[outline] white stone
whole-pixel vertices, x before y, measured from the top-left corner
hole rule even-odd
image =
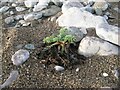
[[[50,1],[51,0],[39,0],[39,3],[38,4],[34,6],[33,11],[40,11],[46,8],[47,8],[48,4]]]
[[[77,72],[81,69],[79,68],[77,68],[76,71]]]
[[[26,10],[24,7],[16,7],[16,11],[20,12]]]
[[[56,66],[54,67],[56,71],[63,71],[64,69],[64,67],[60,66]]]
[[[73,7],[69,9],[57,19],[58,25],[62,27],[66,26],[67,27],[77,27],[92,28],[93,27],[94,28],[99,24],[104,23],[108,23],[104,17],[100,16],[95,16],[89,12],[83,10],[83,11],[78,8],[74,7]]]
[[[24,18],[24,14],[20,14],[22,15],[18,15],[14,17],[16,19],[14,20],[19,20]]]
[[[81,40],[81,38],[82,40],[84,35],[83,32],[79,30],[81,29],[74,27],[67,27],[67,33],[75,37],[76,41],[77,42]]]
[[[13,4],[10,6],[15,7],[18,5],[16,3],[11,3]]]
[[[108,9],[109,4],[108,3],[106,0],[95,0],[95,4],[93,6],[94,9],[102,9],[100,10],[105,11],[107,9]]]
[[[85,57],[89,57],[95,55],[105,56],[110,55],[118,55],[118,49],[120,48],[108,42],[103,40],[96,37],[92,37],[86,36],[87,37],[83,38],[79,45],[78,52],[80,55],[84,55]]]
[[[101,24],[97,26],[96,29],[96,34],[101,38],[115,44],[120,46],[120,40],[119,42],[120,39],[120,35],[119,37],[120,33],[120,28],[119,28],[116,26],[105,24]]]
[[[39,0],[25,0],[24,3],[26,7],[30,8],[35,6]]]
[[[12,11],[10,11],[10,14],[13,15],[15,13]]]
[[[5,23],[8,24],[15,22],[14,21],[14,17],[12,16],[5,18]]]
[[[9,8],[8,6],[4,6],[0,8],[0,13],[2,13],[6,12]]]
[[[67,2],[63,3],[62,8],[62,13],[65,13],[69,8],[74,7],[80,8],[85,7],[78,1],[68,1],[70,0],[66,1]]]
[[[103,76],[106,77],[109,75],[107,73],[103,73]]]
[[[13,54],[11,59],[13,63],[13,64],[17,66],[22,64],[29,58],[30,54],[27,50],[20,49],[21,50],[17,50],[19,51],[15,52],[14,56]]]
[[[40,19],[42,17],[42,13],[40,12],[35,12],[37,13],[33,12],[31,13],[30,13],[24,16],[24,20],[29,21],[37,19]]]

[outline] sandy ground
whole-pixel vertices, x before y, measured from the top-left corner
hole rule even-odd
[[[49,65],[48,67],[44,68],[44,67],[41,63],[40,65],[40,60],[36,58],[36,54],[40,51],[42,46],[42,42],[43,38],[57,32],[59,28],[55,23],[56,22],[51,22],[47,20],[49,19],[46,19],[39,22],[35,21],[33,22],[35,26],[24,27],[18,28],[20,29],[10,28],[6,28],[6,27],[3,22],[3,58],[2,62],[3,78],[3,82],[6,80],[9,75],[10,71],[14,70],[18,70],[20,75],[19,74],[19,78],[11,85],[8,87],[17,88],[64,88],[82,88],[80,87],[88,88],[95,87],[93,88],[108,87],[114,87],[112,88],[118,87],[120,86],[119,79],[115,78],[114,74],[111,72],[116,68],[120,68],[120,56],[113,56],[113,55],[105,57],[98,56],[94,56],[85,60],[84,59],[84,63],[80,63],[76,65],[75,65],[71,68],[65,69],[65,71],[61,72],[57,72],[53,70],[54,65]],[[31,43],[35,45],[35,50],[29,50],[31,54],[30,57],[27,62],[26,62],[22,65],[17,67],[12,64],[11,57],[16,51],[22,48],[23,49],[24,49],[24,45],[30,43]],[[116,25],[119,20],[118,15],[115,11],[111,9],[110,11],[115,19],[110,20],[109,23],[113,24],[114,25],[115,23]],[[104,72],[109,74],[107,75],[109,76],[105,77],[101,74],[105,73]],[[76,72],[76,68],[80,68],[79,72]],[[114,8],[116,5],[116,4],[112,4]],[[82,61],[80,60],[79,60],[80,62]]]

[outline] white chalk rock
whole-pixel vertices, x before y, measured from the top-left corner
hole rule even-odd
[[[46,8],[47,8],[48,4],[50,1],[51,0],[39,0],[39,3],[38,4],[34,6],[33,11],[40,11]]]
[[[6,12],[9,8],[8,6],[4,6],[0,8],[0,13],[2,13]]]
[[[70,0],[66,1],[64,4],[63,2],[62,9],[62,13],[65,13],[69,8],[74,7],[80,8],[85,7],[77,0],[78,1],[73,1]]]
[[[24,7],[16,7],[16,11],[20,12],[26,10]]]
[[[119,28],[116,26],[105,24],[101,24],[97,26],[96,29],[96,34],[101,38],[115,44],[120,46],[120,40],[119,42],[120,39],[120,35],[119,37],[120,33],[120,28]]]
[[[33,12],[31,13],[30,13],[24,16],[24,20],[28,21],[40,19],[42,17],[42,13],[40,12],[35,12],[37,13]]]
[[[63,71],[64,69],[64,67],[60,66],[56,66],[54,67],[56,71]]]
[[[80,8],[73,7],[69,9],[57,19],[57,21],[59,25],[59,26],[64,27],[64,26],[69,27],[77,27],[92,28],[93,27],[94,28],[99,24],[104,23],[108,23],[105,19],[104,17],[99,16],[95,16],[89,12],[82,10],[78,9]]]
[[[103,40],[96,37],[91,37],[85,36],[87,37],[83,38],[79,45],[78,53],[85,56],[85,57],[89,57],[94,55],[98,55],[102,56],[113,55],[111,54],[115,55],[118,55],[118,47],[108,42]]]
[[[30,8],[35,6],[39,0],[25,0],[24,3],[26,7]]]
[[[15,52],[14,56],[13,54],[11,59],[14,65],[18,65],[17,66],[22,64],[29,58],[30,54],[27,50],[19,49],[21,50],[17,50],[19,51]]]

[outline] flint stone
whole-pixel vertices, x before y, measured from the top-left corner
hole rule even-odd
[[[84,55],[85,57],[89,57],[95,55],[105,56],[110,55],[118,55],[118,47],[108,42],[103,40],[96,37],[92,37],[86,36],[87,37],[83,38],[79,45],[78,52],[80,55]]]

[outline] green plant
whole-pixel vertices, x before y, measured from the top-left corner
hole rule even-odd
[[[75,37],[71,35],[67,34],[67,29],[65,28],[61,28],[58,35],[54,36],[53,35],[49,37],[44,38],[43,41],[43,42],[47,44],[52,44],[46,48],[48,49],[56,45],[58,45],[58,49],[60,49],[62,53],[66,51],[66,46],[75,42]]]

